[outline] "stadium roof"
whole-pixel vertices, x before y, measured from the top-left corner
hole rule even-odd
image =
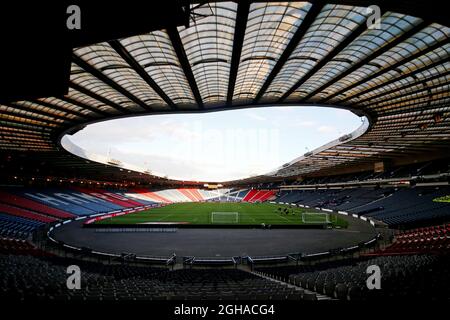
[[[353,5],[366,2],[347,1],[348,5],[318,2],[240,2],[191,3],[190,26],[170,26],[160,30],[80,47],[73,49],[68,93],[63,96],[1,102],[0,108],[0,150],[8,155],[25,154],[55,168],[69,168],[75,174],[83,174],[87,168],[86,161],[71,155],[61,148],[59,141],[64,133],[73,133],[90,123],[118,117],[150,114],[217,111],[236,108],[293,105],[318,105],[344,108],[368,117],[370,124],[363,135],[345,136],[331,146],[305,155],[269,175],[284,177],[321,172],[334,168],[426,153],[448,151],[450,132],[450,42],[450,28],[420,15],[420,9],[411,15],[390,9],[388,5],[381,5],[380,25],[369,29],[367,22],[371,15],[365,6]]]

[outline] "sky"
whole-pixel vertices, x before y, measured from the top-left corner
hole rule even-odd
[[[70,137],[71,141],[87,151],[102,155],[148,170],[157,175],[180,180],[219,182],[245,178],[254,175],[267,173],[305,153],[355,130],[362,124],[361,119],[349,111],[334,108],[316,107],[268,107],[195,114],[159,115],[143,116],[106,121],[90,125]]]

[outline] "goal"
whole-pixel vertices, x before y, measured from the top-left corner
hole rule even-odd
[[[307,212],[303,212],[302,215],[302,222],[305,223],[312,223],[310,224],[317,223],[330,223],[330,215],[327,213],[317,213]]]
[[[212,224],[235,224],[239,223],[239,213],[237,212],[211,212],[211,215],[210,220]]]

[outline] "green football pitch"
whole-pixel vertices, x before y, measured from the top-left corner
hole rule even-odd
[[[166,222],[170,222],[194,224],[244,224],[252,225],[256,224],[277,225],[295,225],[307,223],[326,223],[327,219],[334,226],[347,227],[347,221],[335,215],[326,215],[323,213],[315,213],[312,210],[267,203],[258,204],[248,203],[177,203],[144,211],[111,218],[95,222],[98,224],[133,224]]]

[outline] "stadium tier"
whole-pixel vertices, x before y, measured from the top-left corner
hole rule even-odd
[[[59,220],[69,219],[75,216],[91,215],[133,208],[137,208],[147,205],[196,202],[237,202],[258,203],[267,201],[319,209],[323,209],[352,215],[361,216],[383,222],[394,227],[410,225],[423,221],[434,221],[450,217],[450,203],[436,200],[450,194],[450,188],[446,186],[428,187],[385,187],[381,188],[365,187],[358,187],[327,190],[280,190],[277,195],[275,190],[259,190],[255,189],[245,190],[222,189],[213,191],[200,189],[172,189],[153,191],[147,189],[113,190],[91,189],[76,187],[58,190],[50,188],[10,188],[0,192],[0,212],[22,218],[47,223]]]
[[[212,191],[208,190],[196,189],[169,189],[156,191],[152,191],[144,189],[137,189],[129,190],[133,193],[127,193],[132,197],[137,197],[141,199],[145,199],[150,200],[154,202],[161,203],[193,202],[199,202],[206,201],[219,200],[224,194],[228,192],[228,189],[220,189]]]
[[[46,223],[71,219],[77,216],[87,216],[122,211],[129,209],[140,209],[144,206],[153,205],[163,205],[184,202],[222,202],[230,201],[263,202],[272,197],[275,191],[259,190],[253,190],[256,195],[247,201],[232,195],[229,189],[208,190],[198,189],[172,189],[153,191],[146,189],[114,190],[92,189],[80,187],[73,187],[66,189],[40,188],[25,188],[15,187],[0,191],[0,212],[6,221],[2,225],[2,234],[14,234],[15,229],[18,233],[18,237],[23,238],[23,230],[30,232],[36,227]],[[22,228],[24,222],[28,223]],[[16,221],[11,219],[21,219]]]
[[[385,255],[320,263],[298,266],[256,267],[253,272],[231,269],[189,269],[173,271],[163,267],[143,267],[120,264],[105,264],[81,261],[49,255],[23,241],[0,240],[1,285],[0,296],[3,300],[13,299],[26,300],[44,299],[69,301],[166,300],[302,300],[308,301],[329,299],[382,301],[392,299],[449,299],[448,287],[450,261],[448,256],[424,254]],[[66,290],[66,265],[77,264],[84,271],[80,290]],[[383,290],[369,290],[366,285],[366,268],[375,265],[380,266],[383,273]]]
[[[73,217],[73,215],[67,212],[57,209],[46,206],[39,203],[11,193],[0,192],[0,198],[2,203],[7,204],[40,213],[57,218],[64,219]]]
[[[80,301],[149,300],[256,300],[282,300],[286,299],[297,300],[315,300],[317,296],[282,283],[277,283],[250,273],[239,270],[187,270],[169,271],[163,268],[137,267],[118,265],[107,266],[93,263],[83,263],[79,266],[85,271],[81,290],[68,291],[65,284],[67,260],[54,257],[39,258],[31,256],[15,255],[6,256],[0,255],[0,262],[3,267],[0,271],[2,286],[0,296],[2,300],[14,299],[23,300],[33,300],[39,297],[46,297],[51,300]],[[36,284],[30,288],[25,285],[32,282]]]
[[[428,254],[432,253],[436,254],[441,252],[450,251],[450,224],[443,224],[445,225],[440,225],[425,227],[398,232],[395,236],[393,243],[389,246],[375,252],[369,255],[394,255],[417,254]]]
[[[255,203],[256,202],[263,202],[267,200],[275,198],[273,197],[276,191],[270,190],[258,190],[252,189],[243,197],[242,201],[247,202]]]
[[[46,223],[47,223],[55,221],[57,219],[46,216],[24,209],[18,208],[13,206],[2,204],[0,204],[0,212],[15,216],[16,216]]]
[[[258,272],[276,277],[302,288],[311,290],[317,293],[342,300],[367,300],[372,301],[381,300],[386,301],[390,299],[398,300],[407,299],[440,299],[444,300],[450,297],[447,286],[450,280],[450,276],[447,271],[450,266],[450,260],[448,256],[425,255],[384,256],[346,260],[317,264],[313,266],[265,268],[257,268]],[[383,277],[383,290],[369,290],[366,284],[367,279],[366,271],[369,266],[381,266]]]
[[[446,186],[436,186],[432,187],[413,187],[415,188],[403,187],[396,188],[388,187],[384,188],[362,187],[334,189],[332,190],[308,190],[282,191],[279,196],[275,201],[280,203],[289,203],[306,206],[313,208],[319,208],[332,210],[336,212],[340,211],[349,214],[354,214],[378,220],[395,227],[421,222],[443,219],[445,220],[450,218],[450,203],[435,201],[441,197],[450,194],[450,187]]]
[[[32,231],[39,227],[44,225],[44,222],[34,220],[9,214],[0,213],[0,235],[2,238],[25,239],[31,235]]]
[[[450,228],[448,224],[411,228],[407,226],[449,219],[449,204],[450,187],[440,182],[429,183],[423,187],[417,180],[413,185],[385,185],[392,182],[392,175],[387,179],[378,179],[378,187],[364,185],[371,177],[366,175],[357,186],[336,186],[356,181],[355,176],[333,177],[333,188],[324,188],[323,180],[313,179],[292,185],[296,190],[285,190],[288,186],[281,184],[275,189],[236,188],[211,190],[188,188],[156,190],[144,188],[126,189],[98,189],[74,186],[62,188],[48,187],[7,187],[0,190],[0,288],[0,297],[5,300],[102,301],[220,300],[239,301],[251,300],[294,301],[351,300],[383,301],[389,299],[448,299],[450,236]],[[218,258],[181,257],[182,270],[172,270],[177,257],[141,257],[133,258],[134,254],[102,253],[109,259],[92,262],[93,249],[82,247],[75,255],[66,244],[43,244],[40,236],[39,248],[35,245],[37,232],[53,229],[61,221],[74,221],[78,217],[126,213],[155,215],[155,222],[168,215],[174,217],[176,212],[169,206],[185,204],[184,215],[198,205],[240,205],[240,212],[214,212],[210,214],[228,214],[241,223],[244,205],[262,209],[261,201],[279,209],[275,213],[285,220],[301,208],[305,214],[310,210],[338,214],[357,220],[364,216],[369,221],[385,222],[390,228],[403,227],[390,235],[385,230],[385,243],[372,248],[359,242],[348,248],[331,249],[325,253],[307,254],[296,253],[289,256],[278,256]],[[73,264],[82,268],[81,290],[66,290],[67,266]],[[370,290],[367,286],[367,268],[379,265],[382,276],[382,290]],[[146,231],[150,235],[164,231],[153,227]],[[166,213],[159,214],[155,208],[145,211],[152,207],[164,207]],[[169,235],[175,231],[168,229],[163,233]],[[405,171],[397,181],[403,181]]]

